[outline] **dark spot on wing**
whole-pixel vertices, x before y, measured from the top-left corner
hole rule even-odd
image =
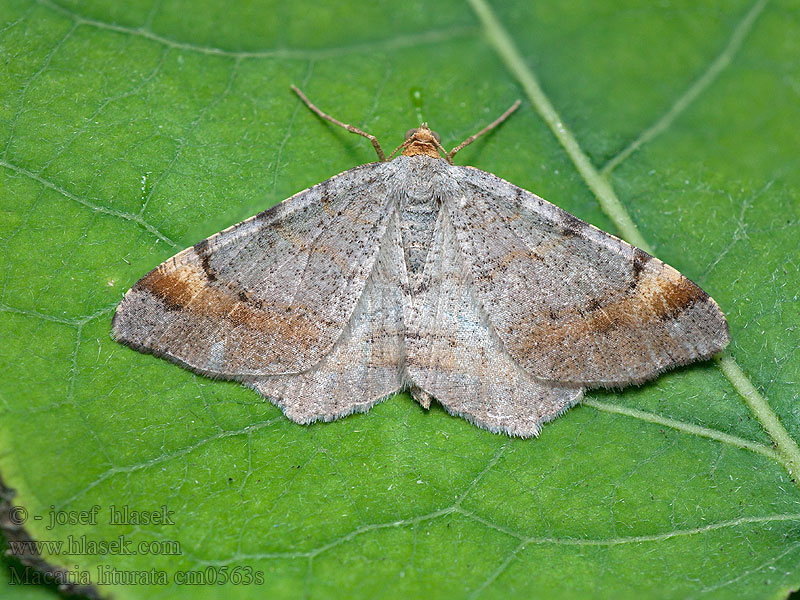
[[[586,223],[569,213],[565,212],[562,214],[561,227],[561,231],[562,235],[570,237],[582,237],[584,229],[586,228]]]
[[[639,248],[634,248],[634,254],[632,268],[632,278],[630,286],[631,290],[636,288],[642,272],[649,261],[653,259],[653,257]]]
[[[330,184],[328,179],[320,184],[320,201],[323,206],[326,210],[330,202],[330,189],[329,191]]]
[[[200,260],[201,266],[207,278],[211,282],[217,281],[217,274],[211,266],[210,263],[209,243],[207,238],[199,242],[193,246],[194,250]]]

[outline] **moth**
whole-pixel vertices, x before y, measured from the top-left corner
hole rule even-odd
[[[463,147],[501,123],[519,105],[519,101],[494,122],[449,152],[426,124],[408,132],[402,145],[387,159],[376,138],[321,111],[293,86],[294,91],[317,115],[371,140],[380,160],[351,169],[300,192],[268,210],[197,243],[152,270],[126,293],[112,320],[113,338],[137,350],[163,357],[205,376],[239,381],[272,401],[295,423],[329,421],[364,410],[405,388],[426,410],[434,397],[447,411],[492,431],[526,438],[579,401],[585,388],[619,388],[648,381],[667,369],[710,357],[729,343],[728,323],[717,304],[697,285],[665,263],[493,174],[453,163],[452,158]]]

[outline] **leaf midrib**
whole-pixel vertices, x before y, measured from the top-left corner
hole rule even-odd
[[[589,187],[598,198],[602,209],[615,223],[625,238],[650,252],[650,245],[641,235],[608,181],[597,170],[564,123],[538,83],[535,75],[523,60],[510,37],[484,0],[469,0],[485,28],[491,45],[526,91],[533,105],[565,148]],[[767,420],[783,429],[783,433],[764,427],[782,452],[777,452],[764,445],[714,429],[608,403],[590,400],[583,403],[595,409],[629,416],[759,453],[781,463],[791,472],[791,464],[800,465],[800,450],[779,422],[777,417],[731,357],[727,364],[729,373],[720,367],[762,424]],[[667,112],[668,125],[709,85],[729,63],[769,0],[757,0],[737,26],[724,50]],[[70,17],[77,23],[144,37],[165,45],[205,54],[220,54],[236,58],[237,64],[241,58],[273,57],[276,51],[238,52],[185,44],[161,37],[145,29],[120,26],[85,17],[49,0],[36,0],[39,4]],[[135,214],[114,210],[89,202],[38,174],[5,160],[0,160],[0,165],[25,176],[91,210],[133,222],[152,235],[175,248],[180,247],[143,218],[142,211]],[[66,320],[9,306],[0,305],[0,312],[13,312],[79,326],[109,311],[107,307],[84,317]],[[624,150],[604,166],[609,171],[646,142],[666,128],[653,125],[638,137],[632,150]],[[451,37],[475,32],[471,28],[427,32],[417,35],[432,43]],[[373,46],[383,48],[404,43],[400,37]],[[335,50],[358,52],[365,50],[363,44]],[[306,58],[318,57],[314,51],[296,50]],[[754,410],[750,400],[767,410]],[[656,125],[665,121],[663,117],[656,121]],[[713,77],[706,76],[713,69]],[[730,376],[738,370],[739,376]]]
[[[522,87],[531,103],[567,153],[584,181],[598,200],[601,210],[615,223],[623,238],[653,255],[652,249],[617,196],[611,182],[596,168],[560,116],[539,83],[538,78],[522,57],[512,38],[485,0],[468,0],[483,27],[489,44],[512,75]],[[793,475],[800,466],[800,449],[780,422],[779,418],[739,366],[729,351],[725,350],[715,357],[715,363],[743,399],[777,447],[779,452],[769,456],[784,466],[799,487],[800,479]],[[660,133],[708,87],[732,60],[757,18],[764,10],[768,0],[757,0],[736,27],[725,49],[710,65],[705,72],[673,106],[668,113],[636,139],[642,141],[626,154],[627,149],[611,161],[609,170],[619,164],[639,147]]]

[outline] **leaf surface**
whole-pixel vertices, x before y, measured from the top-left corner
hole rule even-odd
[[[219,585],[179,585],[180,572],[200,571],[208,577],[242,577],[225,588],[232,598],[401,598],[425,595],[459,598],[556,597],[777,598],[800,585],[800,490],[788,473],[791,458],[763,422],[774,416],[794,441],[800,439],[798,326],[800,187],[800,63],[796,60],[800,15],[790,0],[676,2],[661,6],[608,2],[508,3],[321,3],[105,2],[0,0],[0,188],[0,328],[4,345],[0,358],[0,470],[32,517],[27,528],[39,540],[130,540],[157,544],[128,555],[59,551],[46,558],[67,568],[166,573],[168,584],[111,583],[100,590],[117,598],[216,597]],[[474,427],[434,406],[426,412],[405,394],[338,422],[300,427],[239,384],[212,381],[114,343],[109,336],[111,313],[125,291],[150,269],[181,249],[340,171],[375,159],[369,143],[317,119],[288,90],[293,82],[335,117],[372,132],[391,150],[407,129],[427,120],[450,148],[494,119],[519,96],[524,106],[501,128],[461,152],[456,159],[515,182],[609,232],[621,233],[575,157],[585,156],[657,255],[703,286],[729,316],[733,340],[729,354],[767,408],[756,415],[715,362],[678,369],[641,388],[587,394],[587,402],[546,427],[538,440],[512,440]],[[113,524],[111,509],[167,509],[174,524]],[[85,511],[99,505],[97,523],[47,527],[50,511]],[[550,103],[578,148],[547,124],[541,97]],[[521,61],[516,72],[490,20],[494,19]],[[537,78],[543,97],[531,93],[525,77]],[[264,582],[246,585],[246,566]]]

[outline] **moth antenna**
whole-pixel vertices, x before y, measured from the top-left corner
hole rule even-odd
[[[391,160],[397,152],[404,148],[406,146],[406,142],[404,142],[401,144],[389,155],[388,160]]]
[[[522,101],[518,100],[498,118],[493,122],[485,127],[476,134],[469,137],[448,153],[446,154],[446,158],[452,165],[452,157],[459,151],[480,137],[498,126],[510,116],[520,105]]]
[[[442,145],[439,140],[434,137],[433,142],[439,151],[443,154],[446,161],[451,165],[453,164],[451,153],[447,153],[446,149]]]
[[[291,88],[307,106],[310,109],[319,116],[343,128],[352,133],[360,135],[369,139],[378,155],[380,161],[384,162],[388,161],[376,137],[353,126],[342,122],[321,110],[312,103],[301,90],[294,85],[291,85]]]

